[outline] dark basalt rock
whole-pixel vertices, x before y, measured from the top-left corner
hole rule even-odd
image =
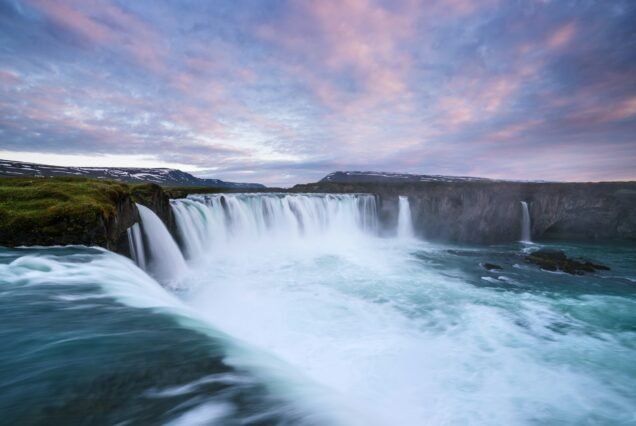
[[[135,203],[143,204],[155,212],[173,235],[177,234],[175,221],[168,196],[160,186],[153,184],[129,185],[122,183],[81,178],[6,178],[0,179],[0,206],[9,206],[0,209],[0,246],[73,245],[99,246],[129,256],[127,229],[135,223],[140,221]]]
[[[526,261],[536,265],[545,270],[552,271],[562,271],[574,275],[581,275],[585,273],[592,273],[603,270],[610,270],[610,268],[604,265],[594,263],[587,260],[577,260],[570,258],[561,250],[545,249],[541,249],[526,256]]]
[[[474,178],[413,175],[367,172],[342,172],[331,174],[318,183],[294,186],[291,192],[302,192],[372,193],[376,195],[380,222],[389,236],[396,227],[399,209],[398,196],[408,196],[416,235],[431,241],[476,244],[492,244],[518,241],[521,236],[522,208],[520,202],[525,200],[529,207],[532,239],[580,241],[636,240],[636,182],[615,182],[585,183],[501,181]]]
[[[494,270],[496,271],[503,270],[503,267],[500,266],[496,264],[489,263],[485,263],[481,266],[485,269],[489,271],[493,271]]]

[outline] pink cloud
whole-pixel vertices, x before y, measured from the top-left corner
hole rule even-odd
[[[307,81],[320,99],[327,100],[330,106],[353,102],[361,107],[367,107],[384,99],[399,96],[408,90],[406,83],[412,68],[411,57],[404,52],[402,43],[415,35],[417,11],[415,3],[402,1],[403,10],[394,11],[384,8],[370,0],[325,0],[321,1],[296,3],[283,25],[261,27],[257,33],[264,39],[275,43],[287,50],[302,54],[308,59],[307,63],[297,66],[295,74]],[[360,85],[362,91],[359,97],[350,99],[346,96],[338,96],[335,79],[339,73],[350,73]]]
[[[438,100],[438,109],[443,113],[443,127],[447,128],[450,130],[457,130],[465,124],[474,120],[476,115],[473,105],[466,99],[459,97],[443,97]]]
[[[548,37],[547,42],[547,46],[553,49],[556,49],[562,47],[570,42],[573,38],[576,32],[576,25],[573,23],[569,23],[564,25],[559,28]]]
[[[68,4],[62,1],[44,0],[28,0],[49,18],[57,23],[74,31],[83,37],[94,42],[103,43],[110,41],[112,37],[111,31],[107,27],[81,12],[74,3]]]
[[[490,134],[486,138],[486,142],[491,141],[499,142],[502,141],[512,141],[523,136],[528,130],[534,129],[538,127],[543,123],[542,120],[535,120],[537,119],[524,122],[515,123],[504,127]]]
[[[636,96],[619,102],[615,107],[609,109],[607,116],[608,119],[614,121],[622,120],[628,118],[636,117]]]
[[[108,48],[125,48],[134,59],[144,66],[156,71],[163,69],[164,65],[164,52],[162,38],[149,26],[145,22],[126,12],[114,3],[91,0],[81,1],[73,0],[63,1],[41,0],[28,0],[47,17],[58,24],[76,33],[84,39],[101,46]],[[108,22],[115,24],[118,30],[106,24]]]

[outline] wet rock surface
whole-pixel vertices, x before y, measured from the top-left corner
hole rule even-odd
[[[575,275],[581,275],[587,273],[593,273],[599,271],[606,271],[611,269],[607,266],[587,260],[569,258],[562,250],[545,249],[541,249],[526,255],[526,261],[538,266],[544,270],[553,271],[560,271]]]

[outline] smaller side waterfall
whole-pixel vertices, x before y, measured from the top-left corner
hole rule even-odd
[[[153,211],[142,205],[136,204],[141,217],[142,227],[147,243],[150,252],[149,269],[152,274],[162,281],[170,281],[176,278],[187,270],[187,266],[183,256],[178,246],[161,220]]]
[[[414,238],[414,230],[412,220],[412,215],[408,198],[407,196],[399,196],[399,208],[397,230],[397,237],[400,238],[407,239]]]
[[[531,242],[531,223],[529,210],[527,202],[521,200],[522,212],[521,237],[521,242]]]
[[[130,252],[134,261],[140,269],[146,270],[146,259],[142,236],[141,233],[141,228],[139,224],[135,222],[131,227],[127,229],[128,239]]]

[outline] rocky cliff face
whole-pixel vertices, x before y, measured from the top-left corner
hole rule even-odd
[[[136,203],[143,204],[151,209],[160,217],[172,234],[176,234],[176,226],[168,196],[159,185],[151,184],[136,185],[132,186],[116,182],[89,180],[82,178],[50,178],[46,179],[12,178],[0,180],[0,246],[75,245],[100,246],[125,255],[129,255],[127,229],[140,219]]]
[[[167,228],[173,236],[177,236],[175,219],[170,204],[170,200],[168,196],[159,185],[150,184],[138,186],[132,189],[128,202],[131,206],[133,211],[131,217],[126,212],[122,216],[126,225],[123,229],[119,226],[112,226],[114,247],[112,250],[125,255],[131,258],[127,233],[127,229],[135,223],[140,221],[139,215],[135,203],[141,204],[151,209],[163,221]]]
[[[0,231],[0,246],[75,245],[100,246],[110,250],[122,252],[120,245],[121,236],[126,234],[126,229],[136,221],[137,210],[129,195],[124,192],[113,194],[108,211],[98,207],[67,212],[63,211],[47,215],[44,219],[37,217],[16,221],[11,228]]]
[[[372,193],[377,195],[380,220],[387,235],[395,231],[398,215],[398,197],[403,195],[409,198],[415,230],[419,236],[434,241],[483,244],[520,240],[522,215],[521,201],[527,201],[531,219],[532,239],[603,240],[636,240],[636,182],[612,183],[554,183],[508,182],[466,178],[404,179],[401,174],[397,181],[382,176],[380,181],[367,178],[360,182],[347,175],[343,181],[336,177],[314,184],[296,186],[290,192]],[[97,245],[129,256],[127,229],[140,219],[134,203],[144,204],[159,216],[173,236],[177,239],[176,225],[168,194],[158,184],[130,185],[82,180],[61,180],[18,180],[10,187],[0,188],[0,206],[15,206],[25,201],[25,209],[51,196],[56,196],[47,208],[37,208],[24,214],[20,209],[0,209],[0,220],[7,226],[0,226],[0,245],[10,246],[27,245],[61,245],[72,244]],[[70,196],[79,190],[72,186],[90,184],[103,186],[80,199],[87,204],[79,208]],[[55,183],[56,188],[40,189],[33,184]],[[30,189],[32,199],[26,199],[22,187]]]
[[[526,201],[529,207],[533,239],[605,240],[612,239],[623,239],[636,240],[636,182],[616,183],[560,183],[506,182],[476,179],[448,180],[441,179],[410,181],[373,181],[355,182],[348,176],[344,183],[334,179],[309,185],[298,185],[293,190],[299,192],[363,192],[377,194],[381,221],[388,233],[395,228],[398,215],[398,196],[404,195],[409,197],[414,225],[418,235],[432,241],[438,241],[481,244],[515,241],[520,239],[522,216],[521,201]]]

